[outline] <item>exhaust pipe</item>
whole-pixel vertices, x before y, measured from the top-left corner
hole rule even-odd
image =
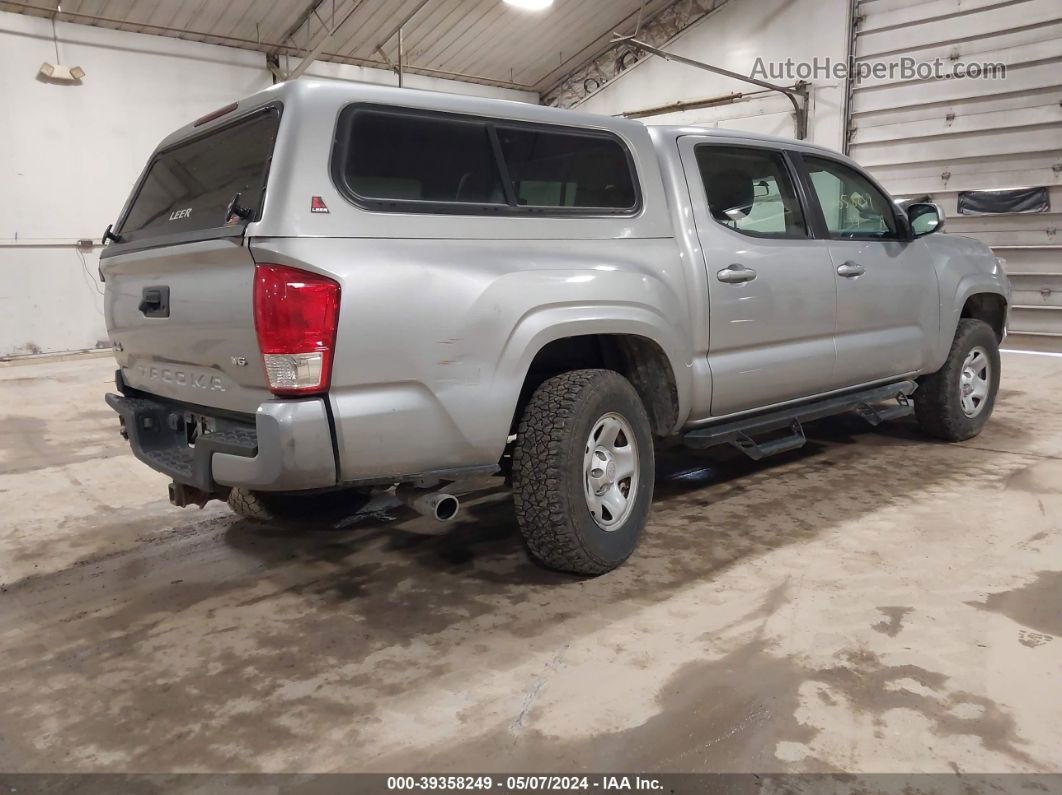
[[[439,522],[448,522],[454,519],[458,514],[460,505],[458,498],[454,495],[442,492],[437,489],[423,489],[407,484],[397,486],[395,493],[397,498],[404,504],[422,515],[432,518]]]

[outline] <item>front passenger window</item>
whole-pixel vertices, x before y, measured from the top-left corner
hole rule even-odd
[[[807,238],[807,231],[803,212],[783,157],[779,152],[746,147],[734,147],[711,145],[697,145],[695,152],[711,215],[716,221],[737,231],[757,237]]]
[[[865,177],[853,169],[838,162],[804,155],[803,159],[813,188],[817,196],[828,229],[832,237],[846,239],[894,239],[898,238],[896,221],[892,203]]]

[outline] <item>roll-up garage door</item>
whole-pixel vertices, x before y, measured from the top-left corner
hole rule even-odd
[[[864,76],[852,84],[849,106],[849,154],[873,173],[896,197],[930,196],[945,208],[948,231],[980,238],[1005,259],[1014,290],[1009,331],[1062,339],[1062,8],[1061,0],[855,0],[852,53]],[[936,78],[974,64],[1005,64],[1006,76],[994,79]],[[939,58],[939,71],[929,78],[894,67],[893,73],[868,74],[869,64],[902,62],[934,65]],[[993,201],[1001,195],[981,192],[1043,187],[1036,202]],[[959,197],[968,191],[964,209],[976,208],[976,214],[958,214]]]

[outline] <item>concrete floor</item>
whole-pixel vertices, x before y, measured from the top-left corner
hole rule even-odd
[[[926,442],[906,423],[875,431],[847,419],[817,424],[805,450],[762,464],[690,452],[665,455],[646,541],[626,567],[599,579],[583,580],[542,571],[524,558],[507,495],[487,487],[472,495],[461,522],[443,534],[384,501],[339,528],[254,528],[215,503],[203,511],[169,507],[165,479],[132,459],[103,400],[113,368],[106,358],[0,368],[0,770],[7,771],[801,771],[1062,772],[1062,358],[1008,354],[997,413],[980,439],[954,446]]]

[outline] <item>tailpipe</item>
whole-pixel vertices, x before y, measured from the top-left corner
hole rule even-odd
[[[458,515],[460,504],[457,496],[434,489],[426,489],[418,488],[409,484],[402,484],[397,487],[395,493],[397,498],[404,504],[422,515],[426,516],[443,523],[451,521]]]

